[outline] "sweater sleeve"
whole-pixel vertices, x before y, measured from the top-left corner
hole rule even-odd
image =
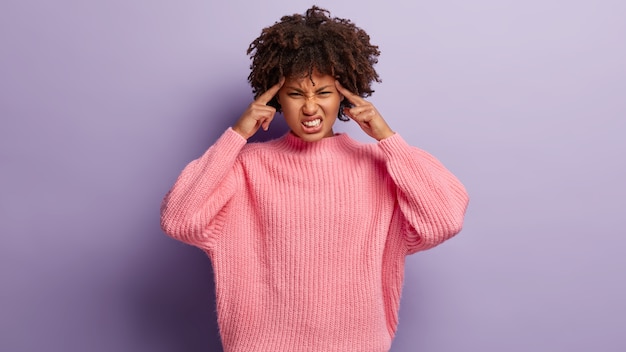
[[[167,234],[180,241],[203,248],[209,248],[212,239],[208,230],[211,224],[218,219],[220,211],[236,191],[235,162],[239,153],[247,141],[229,127],[222,135],[201,157],[188,164],[179,176],[171,190],[166,195],[161,206],[161,227]]]
[[[400,135],[396,133],[392,136],[382,140],[378,144],[385,154],[387,161],[387,169],[397,188],[397,195],[399,207],[406,221],[405,232],[409,254],[434,247],[461,231],[465,213],[469,200],[468,194],[459,180],[434,157],[426,152],[407,144]]]

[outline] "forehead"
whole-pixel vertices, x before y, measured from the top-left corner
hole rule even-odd
[[[311,75],[305,74],[306,75],[291,76],[286,78],[284,86],[302,89],[318,89],[322,87],[330,85],[334,86],[335,79],[333,76],[326,74],[322,74],[314,70]]]

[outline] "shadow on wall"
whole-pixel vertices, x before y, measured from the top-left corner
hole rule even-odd
[[[277,113],[272,122],[270,129],[267,131],[260,130],[253,136],[249,140],[249,142],[262,142],[267,141],[281,137],[289,131],[289,129],[281,113]]]
[[[131,303],[135,313],[136,323],[142,343],[142,350],[159,351],[184,351],[191,352],[222,351],[217,322],[213,273],[209,258],[201,250],[168,238],[163,233],[158,243],[158,248],[152,248],[150,263],[141,263],[149,266],[141,271],[146,274],[135,285],[134,296]]]

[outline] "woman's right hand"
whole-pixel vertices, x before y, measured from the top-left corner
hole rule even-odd
[[[274,107],[267,105],[278,92],[284,83],[284,77],[279,80],[280,81],[262,94],[247,107],[246,111],[241,116],[237,122],[232,128],[236,132],[246,139],[250,138],[257,132],[259,128],[263,128],[264,132],[268,130],[269,126],[275,115],[276,111]]]

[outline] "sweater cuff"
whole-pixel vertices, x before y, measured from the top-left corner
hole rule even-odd
[[[244,142],[244,145],[247,141],[245,138],[235,131],[234,131],[232,127],[228,127],[226,131],[225,131],[223,135],[232,135],[231,138],[237,137],[242,141]],[[238,138],[234,138],[236,139]]]
[[[411,146],[397,133],[395,133],[391,136],[383,139],[378,142],[379,147],[388,155],[398,151],[404,150],[411,149]]]
[[[217,139],[214,145],[218,147],[223,156],[230,155],[237,155],[246,144],[248,141],[236,132],[230,127]]]

